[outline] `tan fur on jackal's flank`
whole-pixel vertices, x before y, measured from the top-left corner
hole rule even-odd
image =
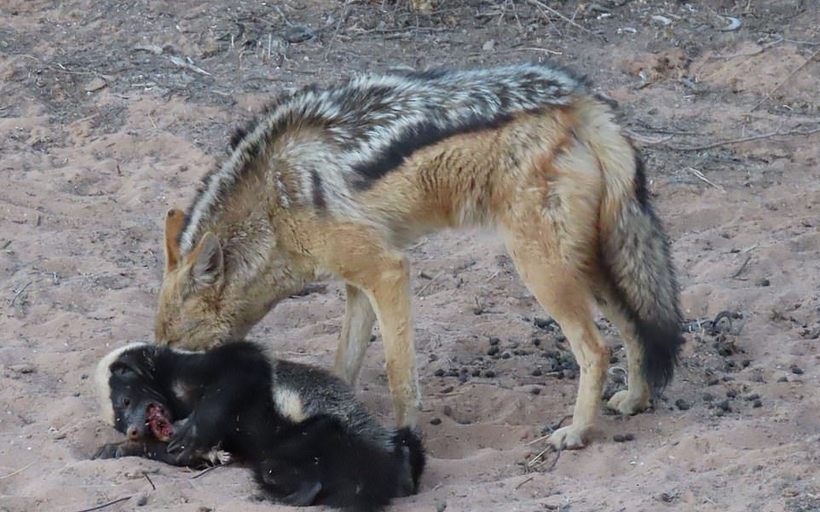
[[[564,330],[581,369],[573,423],[555,432],[549,440],[558,448],[580,447],[596,416],[609,354],[592,319],[596,302],[622,332],[628,353],[629,389],[614,396],[608,405],[627,415],[648,407],[652,389],[662,387],[670,377],[681,340],[676,284],[664,233],[649,204],[638,156],[613,119],[611,107],[591,96],[583,82],[564,71],[547,66],[525,65],[500,68],[362,76],[332,88],[309,88],[279,99],[264,115],[237,136],[230,159],[206,176],[180,230],[177,213],[166,221],[166,265],[156,323],[158,342],[200,349],[243,337],[276,303],[316,279],[334,277],[346,281],[347,303],[335,371],[350,383],[356,380],[374,321],[378,321],[384,341],[387,374],[398,424],[414,425],[420,399],[415,365],[408,262],[401,249],[420,236],[439,229],[475,225],[498,228],[526,285]]]

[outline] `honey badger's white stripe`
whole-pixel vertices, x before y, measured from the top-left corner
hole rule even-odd
[[[228,160],[203,182],[203,189],[190,210],[188,223],[181,236],[181,248],[184,254],[191,250],[200,235],[200,223],[218,209],[221,193],[229,194],[248,163],[265,152],[268,145],[301,121],[313,119],[322,129],[322,135],[312,143],[302,139],[291,145],[285,144],[278,158],[286,160],[299,186],[298,198],[281,197],[283,206],[292,202],[309,203],[313,193],[312,172],[318,173],[323,183],[321,192],[326,198],[327,209],[332,213],[342,213],[349,218],[362,217],[353,198],[355,191],[352,185],[364,178],[355,171],[357,166],[377,162],[384,150],[409,137],[413,128],[428,125],[445,131],[463,126],[471,120],[491,121],[523,111],[550,105],[568,104],[573,94],[584,86],[566,72],[544,65],[529,64],[494,68],[412,74],[364,75],[325,89],[304,89],[285,99],[258,122],[254,129],[242,139]],[[273,173],[269,183],[281,183],[278,169],[267,169]]]
[[[116,349],[110,352],[98,363],[95,373],[95,383],[102,417],[105,422],[111,425],[115,424],[115,415],[111,398],[110,378],[111,376],[111,366],[124,353],[147,345],[147,343],[141,342],[136,342]]]

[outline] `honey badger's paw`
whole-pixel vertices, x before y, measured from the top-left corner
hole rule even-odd
[[[548,442],[557,450],[570,449],[577,449],[582,448],[585,446],[583,430],[575,427],[575,425],[570,425],[558,429],[548,438]]]
[[[226,451],[221,450],[214,448],[204,457],[213,465],[227,465],[232,461],[232,457],[230,453]]]
[[[629,390],[621,390],[614,394],[607,403],[608,408],[616,411],[623,415],[633,415],[643,411],[649,408],[651,404],[649,397],[635,396],[630,394]]]

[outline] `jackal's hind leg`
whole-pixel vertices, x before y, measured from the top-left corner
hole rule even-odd
[[[600,305],[604,315],[614,323],[623,339],[627,355],[628,389],[619,391],[612,396],[606,405],[610,408],[624,415],[632,415],[647,409],[651,404],[651,392],[650,387],[643,372],[643,350],[639,342],[632,323],[617,307],[614,298],[608,298],[606,303]]]
[[[346,288],[346,305],[344,321],[335,360],[335,373],[351,385],[355,385],[372,332],[376,317],[367,295],[361,289],[347,283]]]
[[[572,351],[580,367],[579,387],[571,425],[560,428],[550,436],[549,441],[556,449],[584,447],[586,437],[596,418],[608,361],[608,351],[593,320],[591,292],[577,269],[569,267],[556,251],[552,251],[544,240],[523,235],[510,235],[507,244],[511,255],[522,278],[542,306],[559,324],[570,343]],[[539,230],[542,235],[546,232]]]

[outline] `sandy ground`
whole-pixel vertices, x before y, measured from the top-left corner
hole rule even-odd
[[[548,2],[571,22],[523,0],[442,2],[432,15],[415,14],[390,2],[288,2],[5,0],[0,3],[0,427],[0,511],[80,510],[123,499],[104,510],[249,511],[283,509],[259,500],[246,469],[228,466],[203,475],[145,460],[88,460],[97,446],[119,437],[99,419],[89,375],[103,353],[128,341],[149,339],[161,267],[161,221],[166,208],[188,204],[200,176],[224,156],[228,132],[271,96],[284,89],[368,69],[441,64],[482,64],[550,58],[586,73],[600,91],[621,103],[624,124],[639,136],[649,163],[652,193],[673,239],[690,333],[680,371],[653,412],[629,418],[603,416],[590,446],[527,471],[526,463],[545,446],[535,438],[570,412],[578,380],[564,340],[522,285],[497,239],[480,233],[443,233],[412,248],[418,359],[424,392],[422,424],[431,459],[419,496],[396,501],[395,510],[502,511],[820,511],[820,409],[818,343],[820,332],[820,136],[818,132],[818,10],[799,0],[675,2],[644,1]],[[343,299],[337,284],[281,304],[251,335],[285,357],[330,366],[341,322]],[[359,394],[387,423],[391,421],[379,339],[367,355]],[[740,30],[720,31],[731,21],[718,15],[740,18]],[[599,325],[615,347],[619,338],[603,320]],[[721,143],[761,134],[770,136],[743,143]],[[624,364],[621,348],[614,349],[613,367]],[[614,369],[610,394],[622,375]]]

